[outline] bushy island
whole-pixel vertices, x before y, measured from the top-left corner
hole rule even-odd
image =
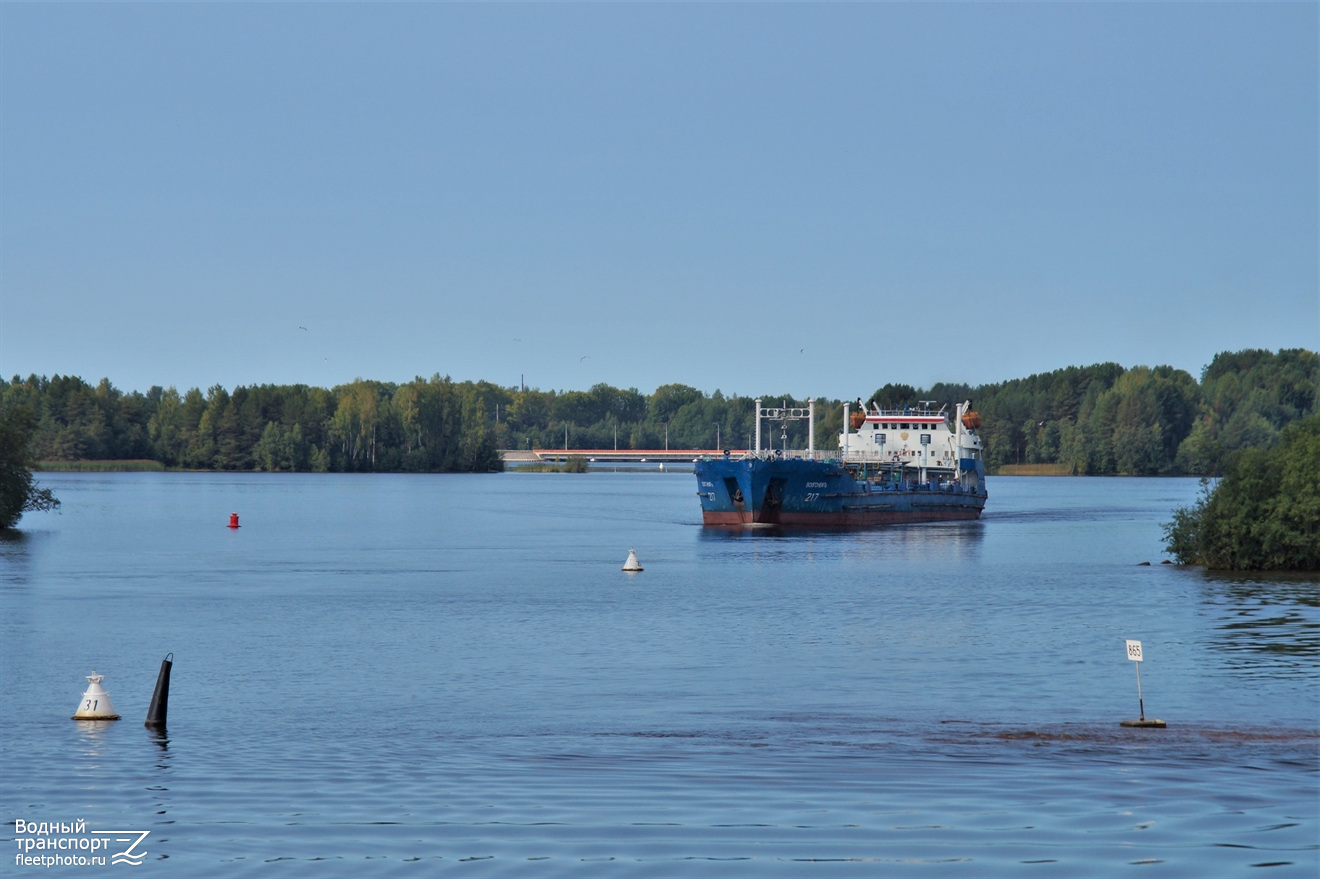
[[[1270,447],[1243,450],[1231,457],[1222,479],[1214,486],[1204,479],[1201,496],[1192,507],[1178,509],[1164,531],[1167,548],[1180,564],[1202,564],[1211,569],[1241,571],[1320,571],[1320,416],[1313,416],[1286,426],[1279,443]]]

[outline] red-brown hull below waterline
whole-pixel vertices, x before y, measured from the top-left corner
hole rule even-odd
[[[949,521],[963,521],[979,519],[981,512],[978,508],[934,511],[903,511],[856,513],[847,512],[829,513],[782,513],[754,520],[753,512],[713,512],[703,511],[703,526],[766,526],[812,528],[835,527],[867,527],[871,526]]]

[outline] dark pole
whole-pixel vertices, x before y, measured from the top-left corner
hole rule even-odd
[[[1139,694],[1139,719],[1144,722],[1144,701],[1141,690],[1140,673],[1140,662],[1136,663],[1137,672],[1136,670]]]
[[[173,655],[171,651],[162,662],[144,726],[162,728],[166,726],[170,680]]]

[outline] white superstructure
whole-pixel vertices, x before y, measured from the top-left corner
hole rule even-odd
[[[921,481],[925,481],[925,471],[942,471],[957,474],[970,467],[962,462],[981,460],[982,444],[975,430],[980,425],[979,416],[970,410],[970,402],[965,402],[956,406],[956,416],[951,426],[946,406],[933,412],[928,404],[900,409],[883,409],[874,403],[855,411],[846,403],[844,410],[844,428],[840,435],[841,458],[846,462],[917,468],[922,472]]]

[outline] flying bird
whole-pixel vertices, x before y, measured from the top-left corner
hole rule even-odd
[[[306,331],[308,331],[306,327],[300,325],[298,328],[301,330]]]
[[[589,358],[589,356],[587,355],[583,355],[585,356],[580,357],[580,362],[581,362]]]

